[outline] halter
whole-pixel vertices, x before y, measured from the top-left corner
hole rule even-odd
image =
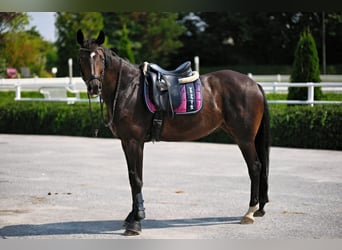
[[[114,91],[115,92],[115,96],[113,102],[112,118],[111,120],[106,122],[104,117],[103,110],[103,104],[104,102],[102,96],[102,88],[104,76],[105,68],[106,64],[105,63],[105,57],[106,55],[104,50],[102,47],[98,47],[95,51],[85,48],[80,48],[80,51],[90,52],[91,62],[91,66],[92,72],[95,72],[95,65],[92,54],[93,53],[98,50],[102,50],[104,57],[102,60],[103,65],[101,74],[100,76],[96,76],[92,74],[89,80],[85,81],[88,85],[89,84],[91,80],[97,79],[100,83],[99,90],[100,105],[102,121],[103,121],[105,127],[109,127],[110,129],[113,124],[117,101],[120,88],[121,78],[122,65],[122,61],[121,57],[119,61],[120,62],[119,71],[118,73],[116,87]],[[96,138],[99,130],[100,129],[94,129],[93,122],[94,124],[93,119],[91,101],[90,97],[88,92],[89,108],[89,110],[91,117],[92,126],[94,131],[94,135]],[[79,61],[79,65],[82,78],[84,79],[84,77]]]

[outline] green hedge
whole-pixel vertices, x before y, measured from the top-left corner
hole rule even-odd
[[[333,149],[342,150],[342,105],[315,105],[314,107],[306,106],[289,106],[283,107],[271,106],[271,125],[272,145],[280,146],[308,148],[325,149]]]
[[[315,105],[314,107],[306,106],[270,105],[270,117],[271,139],[271,146],[291,147],[304,148],[325,149],[342,150],[342,105]],[[227,137],[223,131],[220,130],[200,140],[200,141],[224,143],[232,143],[231,139]]]
[[[110,131],[101,124],[99,115],[100,111],[99,105],[93,104],[93,127],[89,111],[88,104],[79,104],[69,105],[62,103],[25,102],[6,103],[6,105],[0,103],[0,133],[38,134],[53,135],[87,136],[93,136],[93,128],[98,127],[100,130],[99,136],[104,137],[111,137]]]
[[[306,148],[329,149],[342,150],[342,105],[315,105],[314,107],[304,106],[270,105],[271,128],[272,146],[279,146]],[[87,136],[89,137],[93,136],[93,128],[87,103],[79,103],[72,105],[61,103],[25,102],[11,102],[0,102],[0,133],[38,134],[55,135]],[[107,138],[112,137],[109,129],[104,127],[100,115],[100,110],[99,105],[94,103],[93,108],[94,126],[100,129],[99,136]],[[222,131],[218,131],[200,140],[201,141],[223,143],[231,143],[231,141]]]

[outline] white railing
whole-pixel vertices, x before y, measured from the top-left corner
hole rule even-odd
[[[4,89],[11,90],[15,89],[17,86],[21,86],[26,89],[31,88],[33,89],[31,90],[36,90],[40,87],[58,87],[71,86],[80,91],[86,91],[86,87],[81,77],[71,77],[73,78],[67,77],[45,78],[40,78],[37,77],[33,78],[24,78],[6,79],[4,78],[0,79],[0,89]]]
[[[15,98],[16,101],[57,101],[66,102],[70,104],[77,102],[88,102],[87,98],[80,98],[80,92],[86,92],[86,87],[82,78],[78,77],[60,77],[56,78],[29,78],[7,79],[0,79],[0,89],[5,90],[15,90],[16,93]],[[22,91],[38,91],[45,97],[41,98],[26,98],[22,97]],[[71,93],[73,97],[68,96],[68,93]],[[96,99],[92,99],[92,101],[99,101]]]
[[[342,101],[335,101],[331,100],[327,101],[314,100],[314,87],[321,87],[323,91],[330,92],[332,91],[337,92],[342,92],[342,83],[333,82],[317,83],[307,82],[309,83],[302,83],[268,82],[258,82],[263,88],[266,93],[272,92],[275,93],[281,89],[281,92],[288,92],[288,87],[306,87],[308,91],[307,97],[308,96],[307,100],[268,100],[268,103],[281,104],[311,104],[309,105],[318,104],[342,104]]]
[[[282,74],[266,75],[254,75],[251,73],[249,73],[248,76],[258,82],[290,82],[290,75],[286,74]],[[321,82],[342,82],[342,75],[340,74],[322,74],[321,76],[320,74]]]
[[[65,101],[69,103],[89,101],[85,98],[80,98],[80,92],[86,92],[86,87],[81,77],[59,77],[55,78],[30,78],[8,79],[0,79],[0,90],[15,90],[16,93],[15,100],[22,101]],[[270,82],[264,81],[262,82],[258,81],[263,87],[266,93],[284,93],[288,92],[288,87],[308,87],[308,99],[303,101],[304,100],[270,100],[267,102],[282,104],[280,103],[293,104],[341,104],[341,101],[322,101],[314,100],[314,87],[321,87],[323,92],[338,92],[342,94],[342,82],[303,83],[294,83],[274,81]],[[24,91],[38,91],[44,95],[44,98],[23,98],[21,94]],[[57,93],[54,97],[52,89],[58,89],[63,91],[54,91]],[[67,97],[68,92],[72,93],[76,97]],[[98,99],[94,99],[91,101],[98,101]]]

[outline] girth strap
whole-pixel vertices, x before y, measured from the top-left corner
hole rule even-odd
[[[161,131],[163,126],[163,111],[156,111],[153,116],[152,126],[151,131],[151,138],[152,142],[156,142],[155,141],[159,142],[160,140]]]

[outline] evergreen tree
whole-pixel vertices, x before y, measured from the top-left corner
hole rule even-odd
[[[290,78],[291,82],[320,82],[319,59],[315,41],[309,29],[306,29],[301,35],[295,51],[295,56],[293,64],[292,71]],[[297,87],[290,87],[287,99],[290,100],[307,100],[307,93],[308,91],[306,87],[299,88]],[[315,100],[319,100],[321,98],[322,94],[321,88],[315,88],[314,95]]]
[[[131,42],[129,38],[129,32],[125,23],[124,23],[122,27],[120,40],[119,43],[119,48],[120,56],[127,59],[133,64],[135,64],[135,58],[133,53],[132,48]]]

